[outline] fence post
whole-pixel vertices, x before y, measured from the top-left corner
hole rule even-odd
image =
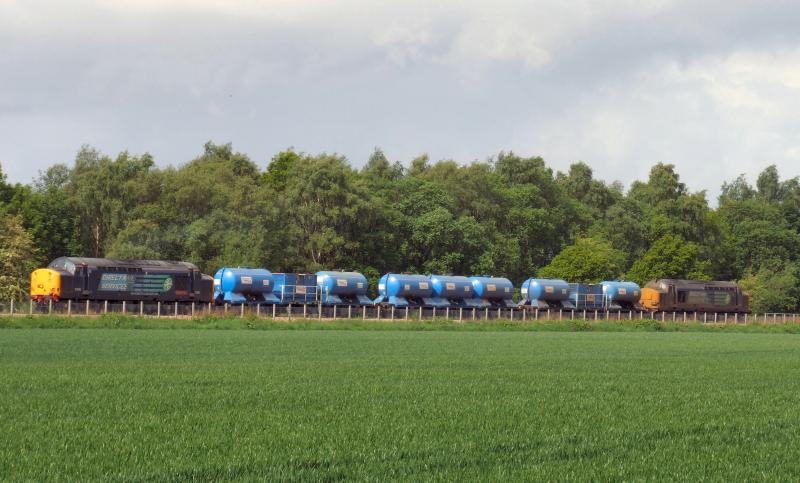
[[[527,320],[527,311],[524,307],[520,310],[522,310],[523,317],[522,315],[523,322]]]
[[[322,305],[320,301],[318,304],[318,319],[321,320],[322,318]]]
[[[405,308],[405,320],[408,320],[409,316],[409,308],[407,305]]]
[[[240,318],[243,318],[244,316],[244,312],[245,304],[243,303],[241,303],[240,308]],[[176,312],[177,310],[177,305],[176,307]]]
[[[421,321],[423,317],[422,318],[423,314],[423,309],[421,305],[419,308],[419,320]]]
[[[161,303],[159,300],[157,303],[157,318],[159,318],[161,314]]]
[[[716,324],[718,321],[718,314],[716,311],[714,314],[714,323]]]
[[[598,319],[598,312],[596,309],[594,312],[594,320],[597,321]]]
[[[512,307],[510,310],[510,320],[513,321],[514,321],[514,310]]]
[[[48,302],[48,314],[52,314],[52,311],[53,303],[52,299],[49,299]]]
[[[276,305],[277,304],[273,303],[272,308],[272,319],[275,319],[276,317]]]
[[[33,303],[32,299],[29,303],[29,315],[32,315],[33,313]]]
[[[107,314],[108,310],[108,300],[105,300],[104,302],[104,306],[103,313],[106,314]]]
[[[380,320],[381,318],[381,307],[379,304],[377,307],[377,320]]]
[[[463,319],[463,308],[459,308],[459,321],[460,323]]]
[[[195,316],[195,304],[194,300],[191,304],[191,317],[194,318]]]
[[[336,320],[337,314],[337,305],[333,305],[333,319]]]
[[[123,301],[122,304],[122,310],[123,314],[126,314],[126,301]]]
[[[363,305],[362,308],[362,320],[366,320],[366,305]]]
[[[143,301],[140,301],[139,306],[139,315],[142,316],[143,316]]]
[[[474,308],[472,310],[472,320],[476,320],[476,310],[478,309]]]
[[[562,319],[563,313],[563,309],[559,309],[559,321],[563,320]]]
[[[350,305],[348,305],[348,319],[351,319],[352,317],[352,306]]]
[[[85,313],[88,317],[89,313],[89,301],[87,298],[85,306]]]
[[[14,300],[12,297],[10,305],[10,315],[13,315],[14,313]]]
[[[71,314],[71,299],[68,300],[67,311],[67,316],[70,316]]]

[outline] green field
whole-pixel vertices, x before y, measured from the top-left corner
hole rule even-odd
[[[79,480],[180,481],[196,479],[387,480],[466,479],[695,480],[795,480],[800,478],[800,337],[788,334],[721,333],[320,330],[223,330],[25,329],[0,331],[0,475],[7,480]]]

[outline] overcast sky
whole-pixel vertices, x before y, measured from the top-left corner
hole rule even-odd
[[[564,170],[577,159],[590,163],[599,179],[625,181],[645,178],[650,165],[659,161],[674,163],[689,186],[716,194],[722,181],[745,172],[752,180],[766,165],[777,164],[784,178],[800,175],[800,3],[789,1],[558,0],[458,1],[150,0],[74,1],[0,0],[0,162],[12,181],[29,182],[39,171],[56,162],[71,162],[82,143],[111,154],[151,152],[160,165],[184,163],[201,152],[205,141],[230,142],[263,167],[276,152],[291,146],[306,153],[333,152],[345,155],[354,166],[362,166],[376,145],[382,147],[390,159],[406,163],[423,152],[433,159],[482,160],[503,150],[544,157],[553,168]]]

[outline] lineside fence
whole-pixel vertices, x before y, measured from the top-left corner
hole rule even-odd
[[[340,319],[393,320],[444,320],[467,321],[491,320],[506,321],[533,321],[537,320],[560,321],[580,320],[589,322],[596,321],[651,320],[663,322],[729,324],[748,324],[752,323],[771,324],[800,323],[800,314],[775,313],[749,314],[687,312],[666,312],[624,311],[499,308],[398,308],[378,306],[325,306],[317,304],[273,305],[219,305],[202,303],[81,301],[52,301],[44,303],[8,301],[0,303],[0,315],[25,316],[49,315],[72,316],[97,316],[107,314],[124,314],[129,316],[182,318],[210,316],[225,317],[255,317],[288,320],[318,319],[331,320]]]

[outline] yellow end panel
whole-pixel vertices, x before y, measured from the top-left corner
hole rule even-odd
[[[39,297],[47,297],[60,298],[61,294],[61,276],[57,271],[49,269],[38,269],[31,273],[31,289],[30,294],[32,298]]]
[[[660,294],[656,289],[646,288],[642,288],[641,294],[640,303],[646,310],[658,310],[660,303]]]

